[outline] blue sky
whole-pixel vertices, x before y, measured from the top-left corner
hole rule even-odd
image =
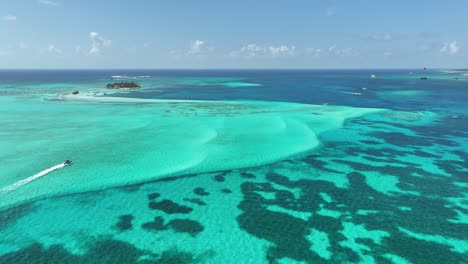
[[[0,68],[410,68],[415,67],[448,68],[467,67],[468,41],[468,0],[441,1],[379,1],[357,0],[353,1],[311,0],[238,0],[234,1],[212,0],[187,1],[113,0],[1,0],[0,5]]]

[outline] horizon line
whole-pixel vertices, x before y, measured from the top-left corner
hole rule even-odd
[[[222,71],[235,70],[298,70],[420,70],[424,69],[433,70],[459,70],[468,69],[468,66],[466,67],[447,68],[441,67],[428,68],[426,67],[417,67],[399,68],[395,67],[381,68],[369,68],[365,67],[361,68],[0,68],[0,71],[28,70],[32,71],[49,70],[61,70],[65,71],[82,70],[182,70],[193,71],[216,70]]]

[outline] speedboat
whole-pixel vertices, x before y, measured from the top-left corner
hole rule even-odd
[[[68,166],[74,163],[70,160],[67,160],[62,163],[66,166]]]

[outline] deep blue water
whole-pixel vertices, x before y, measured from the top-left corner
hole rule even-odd
[[[402,70],[42,70],[0,70],[0,84],[55,83],[87,83],[91,84],[97,81],[112,81],[111,76],[119,75],[126,76],[151,76],[151,78],[139,80],[145,88],[151,89],[154,82],[160,78],[171,85],[171,89],[164,89],[142,93],[134,92],[129,95],[138,98],[191,99],[202,100],[256,100],[281,101],[314,104],[324,104],[343,105],[365,107],[379,107],[395,109],[411,109],[415,110],[430,109],[437,107],[460,109],[468,99],[467,88],[468,77],[458,73],[443,73],[439,70],[426,71],[406,69]],[[202,86],[178,83],[176,78],[227,78],[238,78],[245,82],[258,83],[262,85],[257,87],[237,87],[233,88],[217,85]],[[391,97],[379,96],[379,92],[391,92],[401,90],[414,90],[425,92],[424,96]],[[378,77],[375,81],[368,77],[375,73]],[[361,93],[360,97],[342,92]],[[428,77],[430,80],[420,80],[419,77]],[[415,76],[409,76],[408,72],[414,72]],[[128,93],[120,96],[129,96]]]

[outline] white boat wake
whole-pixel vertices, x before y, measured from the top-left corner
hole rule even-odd
[[[358,95],[362,95],[362,93],[357,92],[353,92],[339,91],[346,94]]]
[[[0,190],[0,193],[4,193],[12,191],[17,189],[22,186],[27,184],[41,177],[46,175],[51,172],[64,167],[67,166],[64,162],[54,166],[40,172],[36,174],[25,179],[21,180],[6,187]]]

